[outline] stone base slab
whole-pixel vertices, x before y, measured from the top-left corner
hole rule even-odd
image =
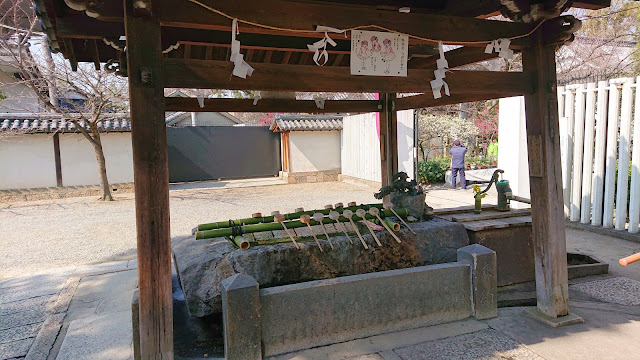
[[[497,291],[496,285],[495,252],[479,245],[468,245],[457,251],[459,261],[455,262],[371,273],[258,289],[258,283],[250,276],[237,274],[222,281],[225,354],[227,359],[260,359],[264,356],[270,356],[399,331],[467,319],[475,315],[476,319],[496,315],[497,309],[495,301],[486,302],[490,298],[494,298]]]
[[[554,328],[559,327],[577,324],[584,323],[584,319],[576,314],[570,313],[565,316],[554,318],[548,316],[539,311],[536,307],[528,307],[524,312],[529,316]]]

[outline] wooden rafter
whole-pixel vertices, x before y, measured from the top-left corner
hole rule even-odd
[[[165,88],[211,88],[235,90],[302,91],[331,92],[335,91],[352,92],[431,92],[429,83],[434,77],[432,70],[409,69],[407,77],[372,77],[362,76],[356,77],[350,74],[350,69],[346,67],[288,66],[280,64],[252,64],[255,69],[253,75],[244,79],[231,76],[233,64],[227,61],[216,61],[173,59],[164,59],[164,70]],[[490,92],[510,94],[514,91],[528,93],[532,92],[531,74],[518,72],[456,71],[452,71],[447,74],[446,80],[453,92],[464,92],[469,94]]]
[[[471,47],[462,47],[445,52],[445,57],[447,60],[449,68],[452,69],[463,66],[489,60],[499,57],[497,53],[486,54],[483,48]],[[432,57],[419,64],[418,68],[435,68],[436,66],[437,57]]]
[[[324,109],[319,109],[313,100],[277,99],[261,99],[254,105],[252,99],[240,99],[218,98],[204,100],[204,107],[200,107],[196,99],[192,98],[172,97],[167,97],[165,100],[165,111],[213,112],[225,111],[246,112],[278,112],[301,113],[355,113],[374,112],[379,111],[379,101],[375,100],[325,100]]]

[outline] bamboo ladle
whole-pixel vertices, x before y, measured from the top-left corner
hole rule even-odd
[[[352,211],[347,209],[343,211],[343,216],[349,220],[356,233],[359,238],[365,249],[366,249],[370,248],[368,246],[361,235],[356,225],[353,221],[352,219],[353,213]]]
[[[391,211],[415,236],[416,233],[405,221],[402,217],[397,214],[393,209],[393,204],[390,202],[384,202],[383,204],[383,208]]]
[[[285,216],[281,214],[275,214],[274,216],[274,220],[277,222],[281,223],[282,226],[284,230],[290,238],[294,245],[297,249],[300,249],[299,245],[297,243],[293,237],[290,233],[288,228],[286,227],[284,222],[285,220]]]
[[[340,214],[336,211],[331,211],[328,215],[328,217],[336,222],[335,225],[337,228],[339,224],[340,225],[340,229],[345,235],[347,237],[351,244],[354,244],[353,241],[348,234],[345,227],[343,225],[339,220]]]
[[[329,237],[325,227],[323,223],[324,215],[321,213],[314,213],[313,216],[313,220],[314,220],[320,223],[320,225],[328,241],[331,248],[334,249],[334,247]]]
[[[315,234],[309,223],[311,219],[311,217],[307,214],[305,214],[300,216],[300,221],[308,226],[309,230],[321,252],[323,252],[324,251]]]
[[[381,247],[382,247],[382,245],[377,236],[371,228],[367,223],[366,221],[363,221],[364,225],[365,225],[372,235],[377,244]],[[365,217],[367,212],[363,209],[357,209],[356,211],[356,215],[364,220],[366,220]]]
[[[375,207],[371,207],[368,212],[370,213],[368,214],[375,216],[389,233],[391,234],[398,243],[401,243],[401,241],[397,235],[391,230],[385,222],[380,216],[379,213],[379,209]]]

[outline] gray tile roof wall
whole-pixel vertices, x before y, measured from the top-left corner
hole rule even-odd
[[[62,119],[59,115],[49,114],[9,114],[0,114],[0,133],[4,132],[23,133],[29,134],[32,133],[53,133],[57,132],[70,133],[79,133],[80,131],[73,122]],[[131,132],[130,122],[128,118],[128,114],[119,114],[110,118],[98,122],[97,126],[100,132]],[[89,130],[85,121],[81,120],[80,124],[84,129]]]
[[[286,115],[278,116],[270,127],[271,131],[275,129],[276,125],[280,131],[319,131],[342,130],[343,126],[342,120],[343,115]]]

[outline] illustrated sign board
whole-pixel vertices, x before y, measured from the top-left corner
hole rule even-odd
[[[358,30],[353,30],[351,33],[351,59],[350,66],[352,75],[387,76],[398,76],[407,77],[408,46],[408,36],[385,32],[366,31]]]

